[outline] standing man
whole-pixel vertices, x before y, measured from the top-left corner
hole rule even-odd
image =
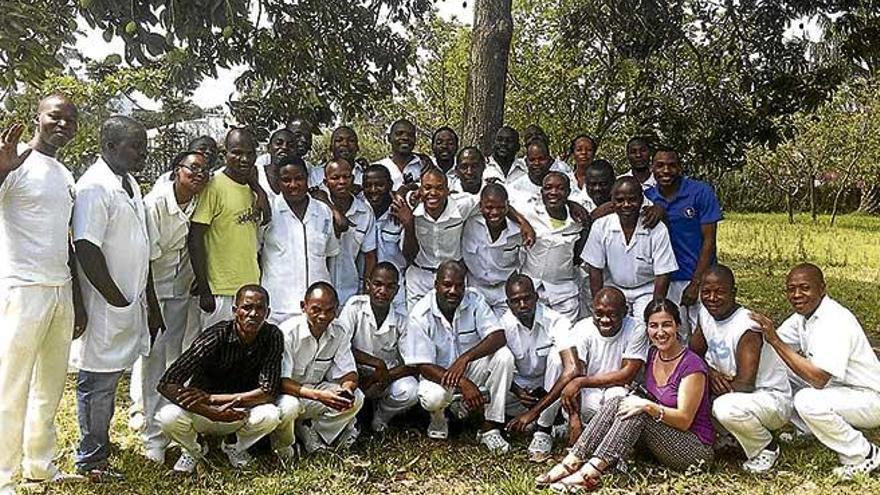
[[[267,194],[280,194],[280,189],[277,182],[278,178],[278,164],[282,159],[296,155],[297,142],[293,133],[288,128],[282,128],[275,131],[270,135],[267,153],[259,157],[255,163],[255,167],[257,172],[260,185]]]
[[[788,273],[785,290],[787,298],[795,312],[776,329],[771,319],[761,315],[753,315],[754,320],[759,324],[765,340],[776,352],[788,368],[794,390],[795,425],[800,429],[809,431],[824,445],[836,453],[842,465],[834,469],[834,474],[842,479],[849,480],[859,474],[867,474],[880,467],[880,447],[870,442],[860,430],[880,427],[880,363],[856,317],[847,309],[827,295],[823,273],[817,266],[805,263],[796,266]]]
[[[332,133],[330,139],[330,145],[331,157],[335,160],[342,159],[348,161],[352,166],[353,184],[353,192],[357,194],[361,191],[363,183],[363,175],[366,168],[370,164],[363,158],[358,156],[359,152],[359,139],[357,134],[353,128],[348,126],[343,125],[335,129]],[[315,166],[314,170],[320,170],[320,176],[313,177],[311,185],[319,185],[323,183],[324,177],[324,168]]]
[[[647,138],[638,136],[630,138],[626,145],[626,157],[631,169],[619,177],[631,176],[636,178],[645,190],[656,186],[657,182],[651,168],[651,147]]]
[[[471,194],[479,194],[484,184],[493,179],[497,181],[503,182],[503,177],[494,172],[487,169],[486,159],[478,147],[469,146],[461,149],[457,155],[453,173],[449,175],[449,188],[451,192],[465,192]],[[491,173],[487,176],[487,172]]]
[[[258,182],[258,176],[254,164],[256,143],[250,132],[244,129],[233,129],[226,135],[226,166],[222,172],[213,177],[201,195],[198,205],[193,215],[188,242],[202,314],[201,328],[206,328],[228,317],[232,310],[233,297],[241,286],[260,283],[260,270],[257,259],[259,225],[269,223],[271,212],[267,195]]]
[[[435,130],[432,136],[431,144],[433,157],[433,164],[445,173],[450,176],[454,175],[455,171],[456,156],[459,148],[459,139],[453,128],[446,126],[442,126]]]
[[[502,183],[516,179],[517,177],[515,169],[517,164],[517,154],[521,147],[519,134],[514,128],[505,125],[498,129],[495,135],[492,152],[487,165],[487,172],[490,172],[492,176],[497,176]],[[523,167],[520,175],[524,174],[525,171]]]
[[[391,147],[391,155],[377,162],[386,167],[391,175],[394,191],[398,193],[403,185],[407,184],[409,190],[415,189],[415,185],[420,178],[424,164],[414,152],[416,141],[416,126],[406,119],[399,119],[392,124],[387,139]]]
[[[76,454],[77,473],[88,475],[94,481],[113,481],[122,477],[107,465],[110,451],[109,430],[115,406],[115,394],[118,382],[124,370],[149,351],[150,339],[162,325],[160,313],[149,274],[150,251],[144,205],[139,186],[130,173],[143,170],[147,151],[146,129],[138,122],[125,116],[112,116],[101,126],[101,157],[79,178],[73,217],[73,234],[88,322],[79,352],[74,361],[79,370],[77,381],[77,406],[81,438]],[[149,305],[149,326],[145,309]]]
[[[22,462],[24,479],[34,481],[55,481],[66,478],[53,463],[56,451],[55,416],[64,388],[71,337],[81,333],[86,316],[78,304],[74,331],[74,298],[79,304],[79,288],[71,274],[69,227],[75,194],[73,175],[55,156],[73,137],[77,129],[78,110],[70,100],[60,94],[41,99],[37,109],[35,133],[27,148],[19,154],[17,148],[24,126],[16,124],[0,132],[0,289],[4,302],[0,310],[0,387],[4,399],[0,403],[0,495],[14,495],[15,489],[12,479]]]
[[[392,210],[393,197],[391,176],[387,168],[377,164],[372,164],[365,169],[363,180],[363,195],[373,210],[376,221],[375,225],[377,262],[389,262],[393,264],[401,275],[405,274],[408,264],[402,250],[403,226]],[[406,314],[404,278],[401,276],[394,304],[396,310]]]
[[[723,218],[720,204],[711,186],[705,182],[694,180],[684,175],[678,152],[672,148],[662,146],[655,149],[652,165],[653,174],[657,181],[657,185],[647,190],[645,196],[666,212],[670,237],[678,268],[671,276],[668,298],[682,306],[682,323],[680,329],[684,343],[688,341],[691,329],[695,327],[700,309],[699,292],[701,278],[708,267],[716,263],[716,244],[717,224]]]
[[[444,261],[436,273],[435,288],[417,303],[408,316],[407,331],[400,347],[406,365],[418,367],[421,378],[418,390],[419,399],[423,408],[430,413],[431,419],[427,434],[430,439],[448,439],[448,423],[444,412],[460,393],[457,411],[463,416],[472,411],[482,411],[484,419],[477,439],[492,452],[502,453],[509,451],[509,444],[501,434],[505,418],[506,396],[513,380],[514,366],[513,356],[507,348],[503,328],[481,295],[465,287],[466,268],[458,261]]]

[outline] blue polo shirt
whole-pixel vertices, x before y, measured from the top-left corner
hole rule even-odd
[[[662,196],[656,185],[645,191],[645,196],[653,202],[666,210],[671,243],[679,269],[671,275],[671,280],[680,281],[690,281],[694,274],[703,244],[702,225],[716,223],[724,218],[715,192],[709,184],[682,176],[676,196],[670,201]],[[716,257],[713,252],[712,263],[716,263]]]

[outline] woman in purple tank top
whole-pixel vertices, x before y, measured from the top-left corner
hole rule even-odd
[[[648,335],[652,345],[646,365],[646,389],[650,398],[642,398],[632,394],[607,401],[590,421],[568,455],[548,472],[535,480],[539,486],[549,485],[555,491],[569,492],[596,488],[603,473],[620,461],[638,444],[646,448],[665,466],[680,471],[692,466],[705,466],[712,462],[714,455],[712,445],[715,435],[711,419],[708,385],[708,368],[702,359],[678,340],[678,328],[681,322],[678,309],[674,303],[666,299],[657,299],[648,305],[644,314]]]

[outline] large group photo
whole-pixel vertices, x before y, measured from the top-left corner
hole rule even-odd
[[[871,493],[880,491],[880,140],[880,8],[845,2],[750,3],[566,0],[545,4],[527,0],[415,1],[160,0],[119,5],[101,0],[9,2],[0,35],[0,361],[0,494],[571,493]]]

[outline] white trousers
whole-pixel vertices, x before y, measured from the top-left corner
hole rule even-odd
[[[547,359],[544,375],[540,377],[523,377],[515,374],[514,378],[514,382],[519,386],[526,389],[533,389],[541,386],[545,391],[550,391],[559,379],[562,373],[563,369],[561,358],[558,352],[551,352]],[[561,407],[561,400],[557,399],[541,412],[536,422],[538,426],[546,428],[553,426]],[[515,416],[524,413],[528,410],[512,392],[508,392],[506,407],[506,414],[509,416]]]
[[[53,463],[56,447],[56,433],[54,420],[66,381],[67,363],[73,329],[73,310],[71,284],[56,287],[42,286],[0,287],[0,493],[12,493],[14,489],[12,479],[21,462],[25,479],[48,479],[58,471]]]
[[[796,392],[793,400],[796,417],[791,418],[793,423],[804,426],[823,444],[837,453],[841,464],[855,464],[863,461],[870,452],[870,443],[859,429],[870,429],[880,426],[880,393],[869,390],[838,386],[830,386],[823,389],[804,388]]]
[[[580,312],[581,302],[581,298],[580,291],[574,286],[572,293],[563,295],[556,293],[548,293],[542,284],[538,289],[539,299],[549,307],[567,318],[572,322],[578,321]]]
[[[466,369],[465,376],[477,386],[488,390],[490,400],[484,406],[484,416],[487,421],[498,423],[504,423],[505,418],[506,400],[513,378],[514,370],[514,358],[508,347],[502,347],[493,354],[471,362]],[[455,388],[447,388],[437,383],[423,378],[419,381],[418,394],[421,406],[430,413],[436,413],[446,409],[452,402]]]
[[[318,401],[300,398],[281,394],[276,402],[281,413],[280,421],[272,437],[273,447],[277,449],[282,449],[293,444],[295,437],[296,426],[305,420],[311,420],[313,429],[326,444],[330,445],[336,440],[340,433],[356,420],[356,416],[363,406],[365,395],[357,388],[354,392],[355,399],[352,407],[343,411],[336,410]],[[317,385],[306,385],[310,388],[322,390],[341,390],[337,383],[323,382]]]
[[[373,387],[363,391],[366,399],[375,400],[375,413],[387,422],[397,415],[406,411],[418,403],[418,379],[413,376],[406,376],[391,382],[388,386],[383,388]],[[359,367],[358,371],[360,377],[366,377],[372,372],[372,368],[367,371]]]
[[[219,436],[224,436],[235,433],[237,437],[237,442],[234,447],[239,452],[246,450],[266,435],[274,431],[281,421],[279,408],[272,404],[264,404],[251,408],[247,418],[233,422],[218,422],[186,410],[174,404],[168,404],[161,408],[156,416],[161,429],[166,436],[177,443],[195,458],[201,458],[201,448],[198,442],[198,435]]]
[[[472,279],[468,279],[468,286],[474,289],[482,295],[491,308],[496,317],[501,318],[508,309],[507,301],[504,282],[496,285],[484,285]]]
[[[203,330],[219,322],[233,319],[234,296],[226,296],[214,295],[215,305],[215,311],[208,313],[199,310],[200,316],[200,329]]]
[[[699,312],[702,307],[702,303],[700,302],[698,297],[696,302],[690,306],[681,306],[680,301],[685,288],[689,285],[690,281],[670,281],[667,296],[668,299],[678,304],[681,315],[682,323],[679,328],[679,335],[681,342],[685,343],[689,342],[690,337],[698,322]],[[644,321],[643,315],[640,321]]]
[[[715,398],[712,405],[712,413],[721,426],[732,434],[742,447],[748,459],[754,458],[771,443],[773,438],[771,431],[777,430],[783,426],[790,420],[792,405],[790,396],[782,392],[766,390],[758,390],[750,393],[727,393]]]
[[[414,265],[412,265],[407,268],[405,276],[406,307],[407,312],[412,310],[413,306],[433,288],[436,274],[430,271],[422,269]]]
[[[602,407],[609,400],[627,395],[627,388],[620,386],[614,386],[607,388],[585,388],[581,390],[581,416],[583,420],[588,420],[594,416]]]

